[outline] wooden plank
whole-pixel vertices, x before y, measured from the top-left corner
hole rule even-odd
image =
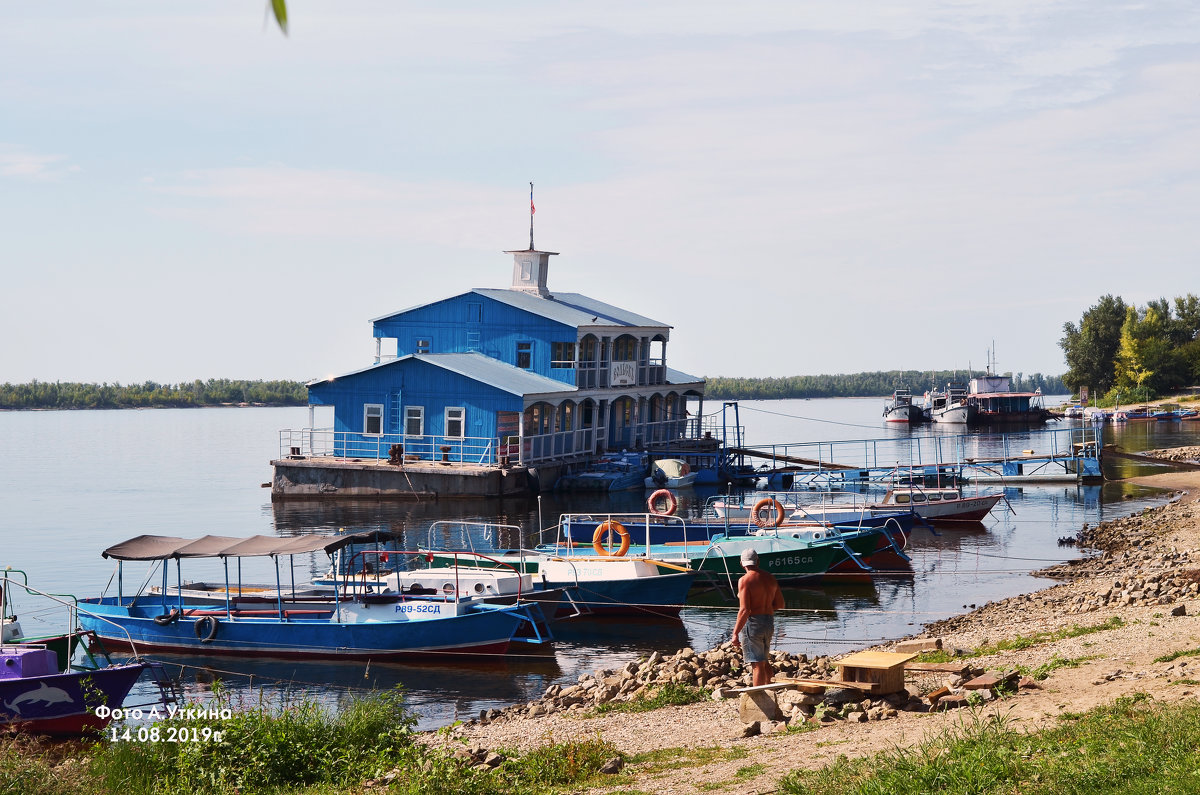
[[[962,675],[970,666],[964,663],[906,663],[905,668],[906,672],[950,673],[951,674]]]
[[[916,657],[916,653],[903,654],[891,652],[869,651],[853,653],[844,659],[833,661],[836,666],[877,669],[889,669],[906,663]]]
[[[787,689],[793,687],[793,682],[774,682],[766,685],[737,688],[722,688],[726,694],[755,692],[762,691]]]
[[[862,690],[868,692],[874,692],[878,687],[877,683],[830,680],[791,678],[775,677],[779,680],[785,681],[792,684],[803,685],[811,685],[820,686],[828,688],[845,688]]]

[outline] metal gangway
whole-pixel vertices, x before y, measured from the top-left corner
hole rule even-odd
[[[994,433],[934,434],[896,438],[808,442],[745,446],[728,450],[746,460],[758,461],[755,473],[774,487],[822,489],[835,489],[857,484],[890,483],[913,480],[925,485],[964,483],[1039,483],[1088,482],[1102,479],[1100,438],[1095,428],[1085,427]]]

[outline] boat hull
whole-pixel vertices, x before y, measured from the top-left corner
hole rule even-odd
[[[154,619],[164,615],[163,604],[118,605],[113,598],[81,600],[80,622],[111,646],[142,649],[211,655],[259,656],[329,659],[389,659],[506,653],[512,638],[525,620],[514,607],[500,606],[444,617],[410,619],[405,616],[418,615],[431,608],[420,602],[398,603],[392,613],[396,620],[332,621],[329,608],[286,611],[287,620],[280,621],[274,610],[253,611],[256,615],[235,614],[231,619],[224,610],[208,605],[184,606],[181,617],[164,625]],[[215,630],[209,636],[209,619],[216,620]]]
[[[886,422],[895,423],[910,423],[915,424],[925,422],[924,410],[919,406],[910,404],[908,405],[894,406],[890,407],[885,411],[884,418]]]
[[[35,734],[54,736],[76,736],[104,728],[109,722],[108,718],[99,718],[95,713],[97,707],[119,708],[140,675],[149,666],[144,663],[132,663],[85,671],[75,671],[51,675],[0,680],[0,726],[15,728]]]
[[[957,424],[970,425],[977,421],[978,411],[975,406],[971,405],[960,404],[931,410],[930,415],[931,421],[946,424]]]

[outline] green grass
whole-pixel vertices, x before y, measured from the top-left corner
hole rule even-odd
[[[1183,657],[1196,656],[1200,656],[1200,649],[1192,649],[1173,652],[1159,657],[1153,661],[1159,663],[1166,662],[1170,662]]]
[[[916,659],[920,662],[939,663],[993,655],[1001,652],[1023,650],[1047,643],[1120,628],[1126,625],[1125,621],[1117,615],[1099,624],[1089,625],[1077,625],[1052,632],[1041,632],[1030,635],[1021,635],[994,643],[986,642],[979,647],[964,654],[956,655],[944,650],[924,652]]]
[[[1196,762],[1200,741],[1200,704],[1153,705],[1142,696],[1124,699],[1066,720],[1055,728],[1029,735],[1009,727],[1002,718],[976,718],[976,722],[944,736],[932,738],[911,749],[888,751],[864,760],[841,759],[821,771],[793,771],[780,782],[779,792],[797,795],[915,795],[934,792],[940,795],[1085,795],[1135,795],[1200,791],[1200,763]]]
[[[709,691],[698,687],[674,683],[668,683],[650,691],[649,695],[642,694],[635,698],[627,701],[612,701],[597,706],[593,711],[597,714],[605,714],[617,712],[639,713],[670,706],[680,706],[704,701],[710,697]]]
[[[104,739],[44,747],[19,736],[0,736],[0,795],[345,795],[364,791],[363,783],[396,771],[394,780],[379,790],[400,795],[502,795],[529,795],[577,788],[597,775],[600,767],[619,752],[598,738],[553,744],[524,755],[500,753],[507,757],[496,769],[474,771],[446,752],[415,742],[414,719],[396,690],[343,703],[336,716],[303,699],[276,709],[260,705],[234,710],[231,717],[164,721],[157,724],[160,731],[194,726],[223,732],[221,742],[114,742]]]
[[[1055,655],[1048,661],[1034,668],[1026,666],[1017,666],[1017,670],[1023,675],[1039,681],[1045,680],[1055,670],[1063,668],[1076,668],[1090,661],[1101,658],[1095,655],[1073,658],[1062,658]]]
[[[637,768],[638,773],[654,773],[666,770],[674,770],[688,766],[700,766],[719,761],[732,761],[745,758],[749,753],[742,745],[733,745],[728,747],[716,746],[700,748],[682,748],[678,747],[658,749],[626,757],[627,765]]]

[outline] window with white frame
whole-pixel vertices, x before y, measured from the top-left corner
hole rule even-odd
[[[383,434],[382,422],[383,418],[383,405],[379,404],[364,404],[364,413],[363,434],[378,436]]]
[[[405,434],[409,436],[424,436],[424,410],[422,406],[408,406],[405,410]]]
[[[452,438],[463,438],[465,435],[464,431],[465,427],[465,408],[461,407],[447,407],[445,410],[445,431],[444,436]]]
[[[571,342],[555,342],[551,344],[551,368],[574,368],[575,364],[575,343]]]

